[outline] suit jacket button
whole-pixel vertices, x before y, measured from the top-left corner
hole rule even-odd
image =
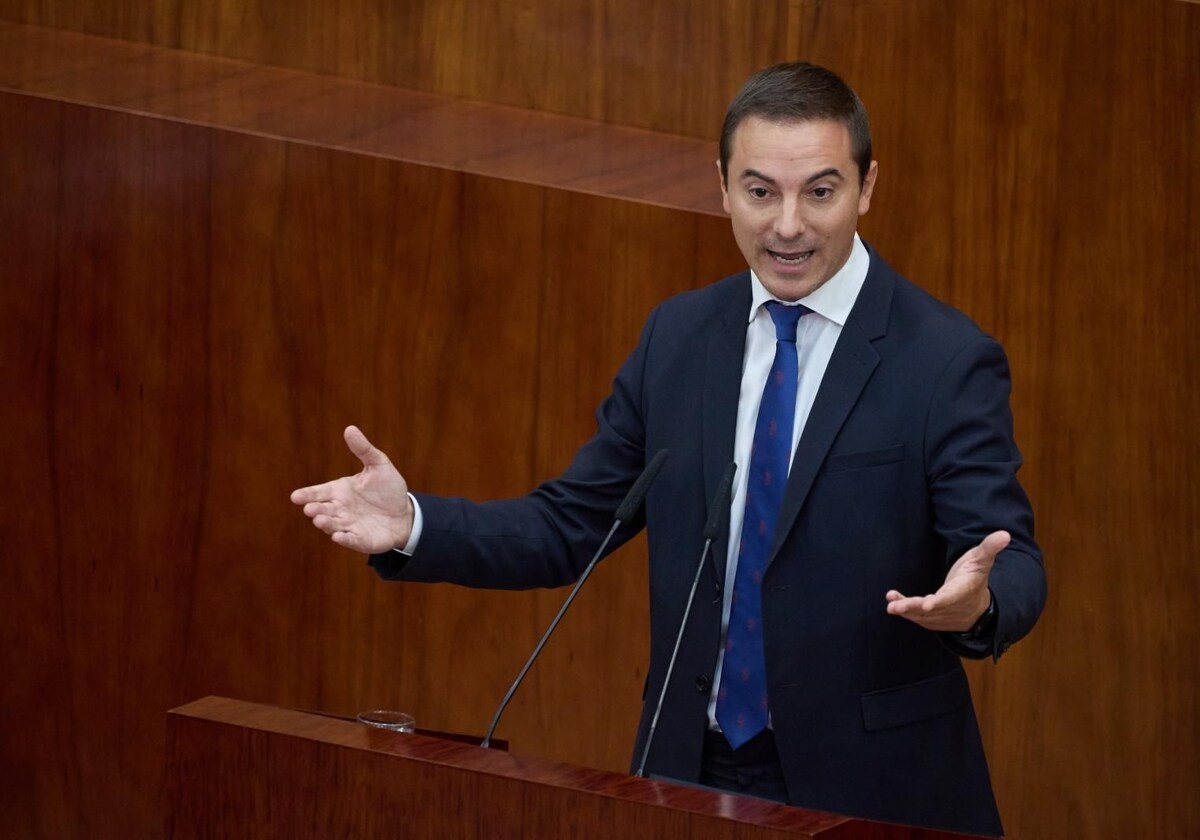
[[[701,693],[706,693],[710,692],[712,685],[711,678],[705,674],[701,674],[697,676],[695,683],[697,691]]]

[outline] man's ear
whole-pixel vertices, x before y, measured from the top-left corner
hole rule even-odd
[[[858,204],[858,213],[860,216],[866,214],[869,209],[874,187],[877,179],[878,171],[878,166],[877,161],[872,160],[862,184]]]
[[[716,163],[723,202],[723,207],[728,214],[730,211],[725,172],[722,168],[721,161],[718,159]]]

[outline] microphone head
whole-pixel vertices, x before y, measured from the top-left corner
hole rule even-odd
[[[668,455],[668,450],[662,449],[657,452],[635,482],[618,508],[614,518],[623,524],[627,523],[634,515],[641,506],[650,487],[656,478]]]
[[[719,534],[721,524],[725,514],[729,507],[732,494],[732,487],[737,467],[736,462],[731,461],[727,466],[718,483],[703,535],[706,540],[715,540]]]

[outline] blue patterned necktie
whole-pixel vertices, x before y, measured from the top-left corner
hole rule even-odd
[[[754,430],[743,521],[721,680],[715,717],[732,749],[737,749],[767,727],[769,715],[761,615],[761,586],[787,479],[794,422],[798,375],[796,335],[799,318],[810,310],[802,306],[786,306],[773,300],[766,304],[776,330],[775,358],[766,381]]]

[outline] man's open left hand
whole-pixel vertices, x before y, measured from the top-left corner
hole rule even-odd
[[[942,632],[964,632],[970,629],[988,608],[991,596],[988,587],[988,579],[996,557],[1009,543],[1010,535],[1004,531],[997,531],[989,535],[977,546],[967,552],[954,563],[940,588],[934,593],[922,596],[907,596],[894,589],[886,593],[887,613],[905,618],[927,629]]]

